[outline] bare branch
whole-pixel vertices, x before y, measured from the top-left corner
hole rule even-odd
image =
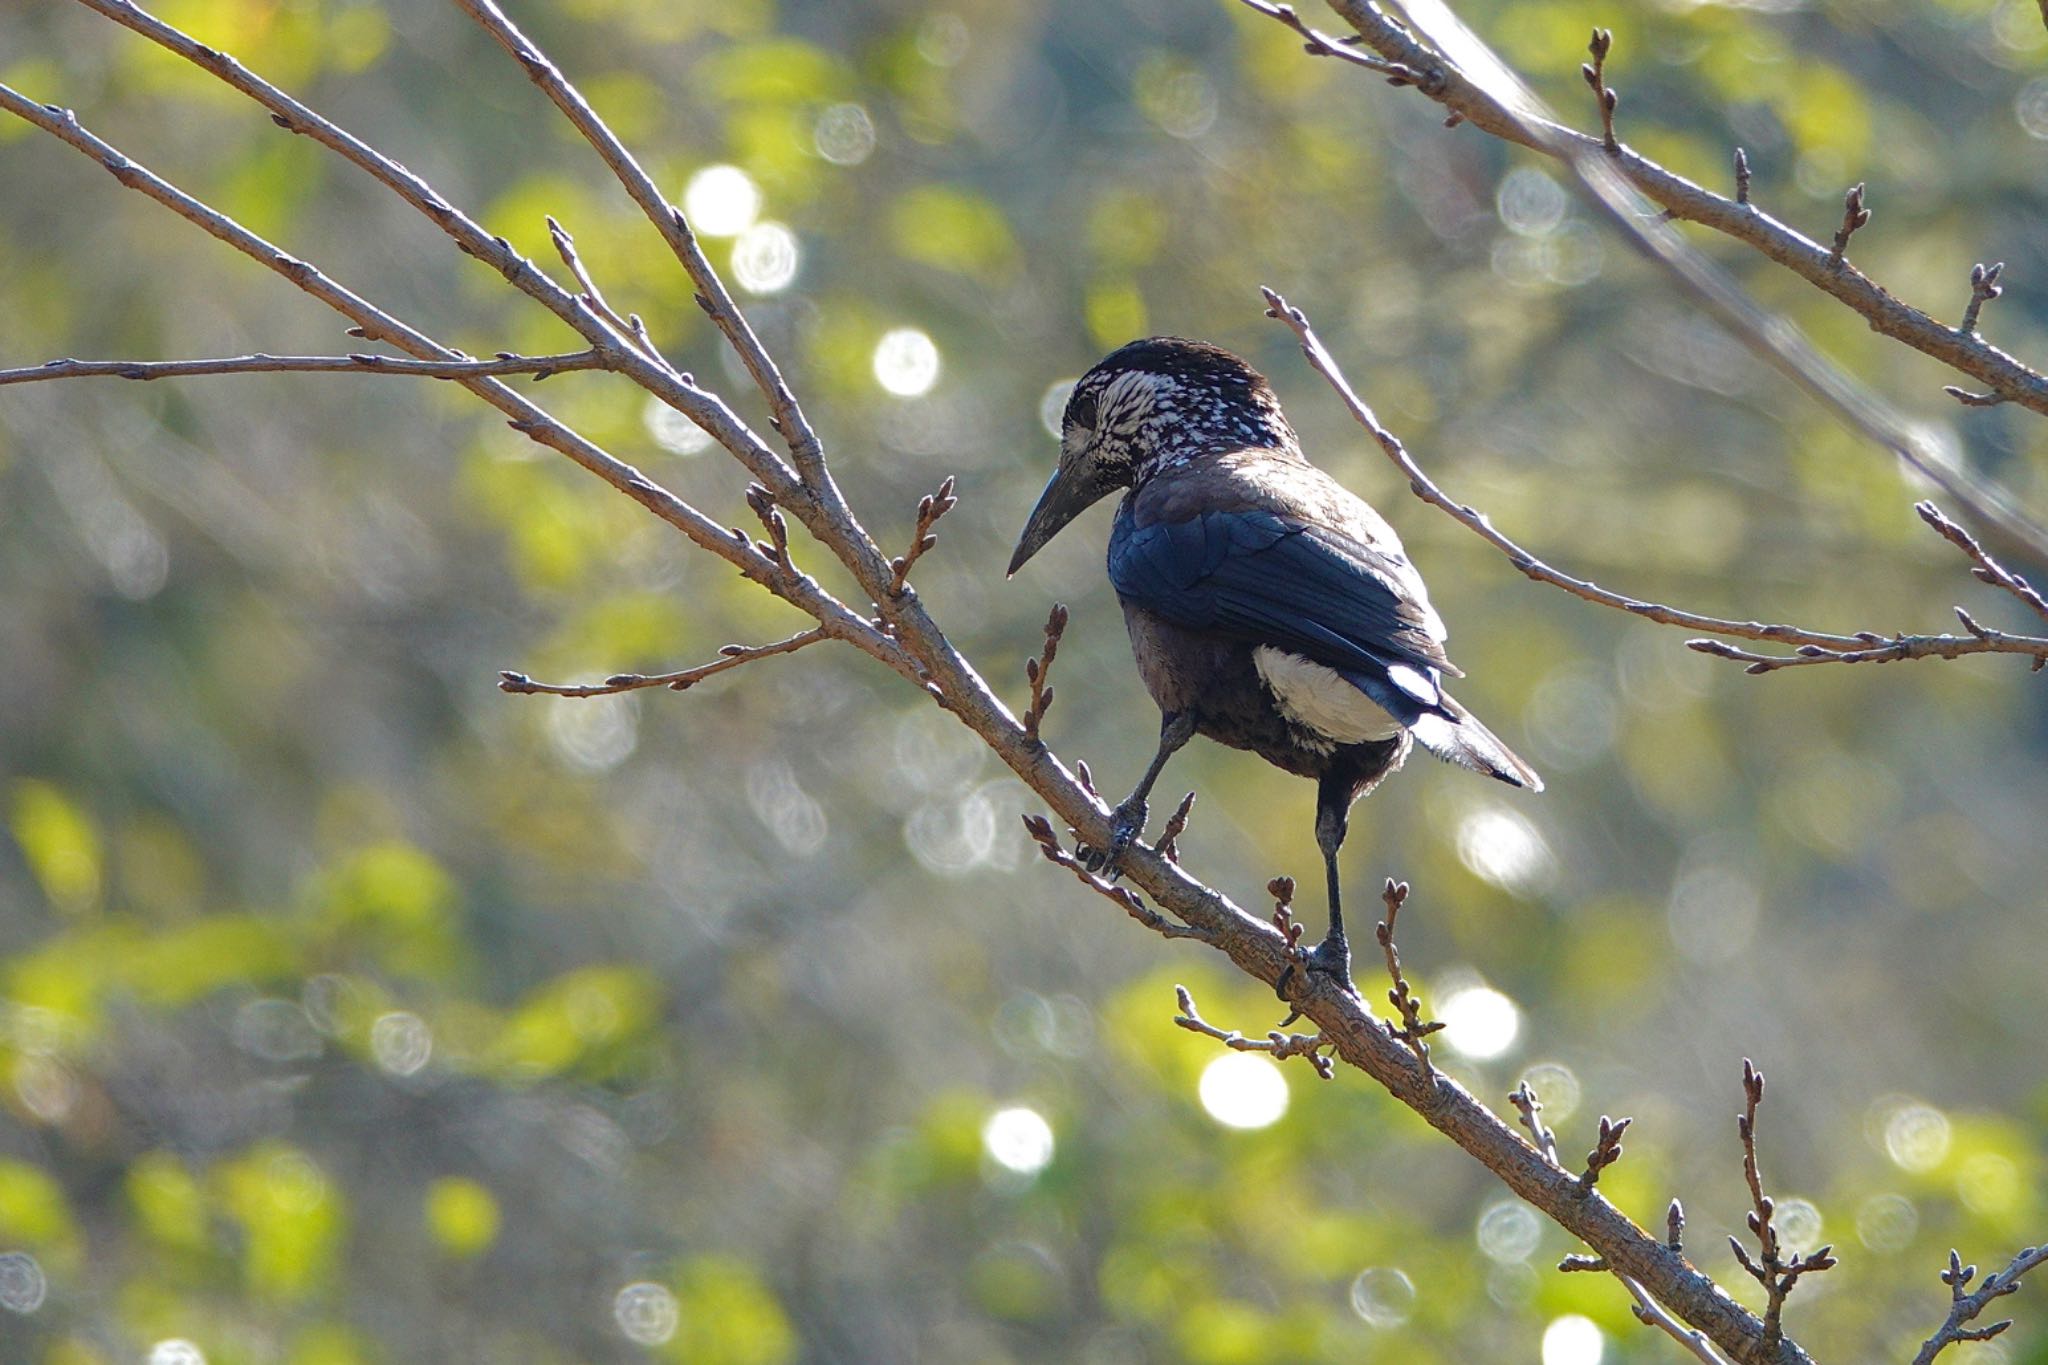
[[[916,676],[913,664],[896,644],[806,576],[788,574],[755,552],[742,536],[738,543],[713,520],[630,465],[613,457],[495,378],[472,376],[453,380],[505,414],[516,431],[572,460],[756,581],[814,617],[832,637],[849,641],[904,676]],[[288,254],[215,209],[190,196],[84,129],[72,111],[35,102],[0,84],[0,109],[26,120],[96,161],[123,185],[167,207],[221,241],[252,258],[349,319],[366,337],[386,341],[419,359],[445,363],[469,360],[331,280],[315,267]]]
[[[1736,204],[1744,206],[1750,204],[1751,170],[1745,150],[1737,146],[1733,154],[1734,179],[1736,191]]]
[[[1972,575],[1981,581],[2009,592],[2044,620],[2048,622],[2048,600],[2023,577],[2007,569],[1991,556],[1967,530],[1946,516],[1931,501],[1922,501],[1913,508],[1928,525],[1963,552],[1973,562]]]
[[[500,673],[499,690],[513,694],[540,694],[578,698],[614,695],[624,692],[659,687],[681,692],[712,676],[762,658],[791,653],[828,637],[822,628],[814,628],[780,641],[760,646],[722,645],[718,660],[674,673],[647,675],[626,673],[611,675],[599,684],[554,684],[537,682],[523,673],[507,670]]]
[[[1603,1114],[1598,1121],[1596,1144],[1587,1156],[1585,1169],[1579,1178],[1581,1188],[1589,1192],[1597,1184],[1600,1174],[1620,1159],[1624,1151],[1621,1139],[1633,1121],[1629,1116],[1614,1121]]]
[[[1782,1314],[1785,1301],[1803,1274],[1829,1270],[1837,1264],[1830,1245],[1786,1260],[1773,1220],[1775,1203],[1763,1190],[1756,1144],[1756,1117],[1766,1085],[1763,1076],[1746,1057],[1743,1074],[1745,1109],[1738,1117],[1738,1132],[1741,1140],[1745,1180],[1751,1193],[1753,1208],[1747,1219],[1749,1230],[1758,1240],[1759,1256],[1753,1259],[1732,1235],[1729,1242],[1740,1265],[1766,1290],[1767,1306],[1764,1318],[1764,1345],[1773,1348],[1782,1336]]]
[[[1525,1078],[1508,1097],[1518,1114],[1520,1123],[1527,1129],[1536,1148],[1551,1165],[1563,1168],[1558,1158],[1554,1133],[1538,1118],[1543,1105],[1539,1097]]]
[[[1382,892],[1387,917],[1375,925],[1376,940],[1382,948],[1387,971],[1393,984],[1386,996],[1396,1011],[1401,1025],[1398,1029],[1390,1022],[1386,1025],[1389,1035],[1403,1043],[1411,1050],[1421,1079],[1426,1086],[1438,1078],[1425,1037],[1446,1027],[1441,1021],[1423,1020],[1419,1003],[1402,971],[1394,935],[1395,921],[1410,891],[1409,884],[1388,878]]]
[[[607,368],[607,359],[594,349],[566,354],[531,356],[502,352],[490,360],[467,359],[428,360],[359,353],[331,356],[276,356],[260,353],[232,357],[153,361],[56,359],[37,366],[0,370],[0,385],[86,377],[110,377],[146,381],[164,378],[276,372],[324,372],[391,375],[451,379],[528,374],[537,381],[557,373]]]
[[[1180,1012],[1173,1021],[1182,1028],[1216,1039],[1234,1051],[1266,1053],[1277,1061],[1299,1055],[1307,1059],[1322,1079],[1332,1079],[1334,1072],[1332,1062],[1318,1051],[1328,1043],[1322,1035],[1284,1034],[1278,1030],[1270,1031],[1264,1041],[1249,1039],[1239,1031],[1218,1029],[1201,1018],[1186,987],[1176,984],[1176,994]]]
[[[127,0],[77,0],[84,5],[192,62],[265,108],[282,129],[311,138],[360,168],[440,228],[461,250],[497,270],[503,278],[580,333],[594,348],[606,353],[618,371],[689,418],[744,463],[753,476],[788,506],[800,505],[803,493],[789,467],[715,394],[692,383],[665,362],[642,350],[634,337],[622,335],[581,296],[567,291],[499,236],[493,235],[450,203],[420,176],[254,73],[231,56],[207,46]]]
[[[1677,219],[1703,224],[1754,248],[1856,311],[1873,329],[1915,348],[2036,412],[2048,414],[2048,376],[1908,305],[1858,271],[1835,264],[1828,249],[1745,203],[1718,196],[1622,145],[1610,153],[1604,141],[1558,124],[1520,81],[1440,0],[1409,7],[1405,12],[1436,50],[1391,18],[1375,0],[1327,0],[1379,56],[1429,74],[1417,85],[1461,121],[1566,162],[1595,205],[1742,340],[1848,425],[1934,482],[1984,526],[2048,559],[2048,532],[2003,485],[1961,465],[1828,359],[1779,316],[1766,312],[1672,228],[1641,212],[1638,193]],[[1439,54],[1454,53],[1463,67]]]
[[[768,402],[777,428],[807,482],[824,479],[823,448],[787,383],[708,260],[680,209],[667,201],[648,174],[559,68],[517,28],[492,0],[457,0],[458,5],[522,65],[531,80],[579,130],[664,238],[698,291],[697,301],[725,337]]]
[[[1031,691],[1031,701],[1022,718],[1022,726],[1027,739],[1039,743],[1041,723],[1053,704],[1055,692],[1049,678],[1063,632],[1069,620],[1068,610],[1064,604],[1055,603],[1051,609],[1044,629],[1044,643],[1041,654],[1035,659],[1026,659],[1026,672]]]
[[[590,274],[576,249],[573,237],[552,214],[545,218],[556,251],[582,288],[581,298],[585,304],[623,336],[630,337],[646,357],[673,370],[653,343],[641,318],[636,314],[624,320],[613,310]]]
[[[1978,319],[1984,304],[1999,297],[2003,291],[1999,280],[2004,268],[2003,261],[1987,266],[1981,263],[1973,265],[1971,276],[1972,295],[1958,328],[1963,334],[1977,336]]]
[[[1865,184],[1859,182],[1845,193],[1843,220],[1835,235],[1829,259],[1832,268],[1840,269],[1844,262],[1844,254],[1850,238],[1870,220],[1871,211],[1864,206]]]
[[[936,545],[937,539],[932,529],[940,519],[957,504],[958,500],[954,493],[955,478],[948,474],[935,494],[926,494],[919,502],[916,513],[916,523],[911,545],[907,552],[890,562],[893,573],[890,587],[893,596],[906,592],[908,575],[921,556]]]
[[[1176,924],[1167,920],[1129,888],[1111,883],[1090,871],[1062,845],[1050,822],[1044,816],[1026,815],[1022,818],[1026,828],[1047,860],[1070,871],[1087,887],[1115,903],[1135,921],[1169,939],[1189,938],[1214,943],[1216,938],[1208,929],[1191,924]]]
[[[1155,847],[1161,855],[1174,862],[1179,862],[1178,839],[1185,833],[1196,799],[1196,793],[1190,790],[1183,798],[1164,826]]]
[[[1944,1348],[1956,1342],[1990,1340],[2013,1325],[2010,1319],[1996,1321],[1978,1329],[1968,1326],[1995,1300],[2021,1288],[2020,1276],[2048,1262],[2048,1244],[2021,1249],[2005,1269],[1989,1275],[1975,1293],[1964,1292],[1977,1271],[1974,1265],[1964,1265],[1955,1249],[1950,1250],[1948,1267],[1940,1273],[1940,1280],[1951,1288],[1952,1305],[1944,1323],[1919,1349],[1911,1365],[1930,1365]]]
[[[1986,653],[2012,653],[2040,658],[2048,654],[2048,640],[1990,632],[1983,634],[1885,637],[1866,632],[1848,636],[1787,625],[1717,618],[1627,596],[1571,576],[1548,565],[1495,528],[1488,517],[1471,506],[1453,501],[1422,469],[1353,389],[1314,331],[1304,313],[1271,289],[1262,286],[1269,313],[1294,332],[1310,365],[1328,381],[1355,418],[1371,434],[1420,499],[1440,509],[1502,552],[1526,577],[1555,586],[1583,600],[1656,622],[1740,638],[1795,645],[1797,657],[1769,656],[1741,650],[1716,640],[1688,641],[1693,650],[1749,662],[1754,673],[1805,663],[1871,662],[1932,657],[1953,658]]]
[[[1307,25],[1291,5],[1270,3],[1266,0],[1241,0],[1250,8],[1282,23],[1304,38],[1305,50],[1314,55],[1333,57],[1386,76],[1393,85],[1421,84],[1428,79],[1426,74],[1397,62],[1391,62],[1324,34]]]
[[[1588,49],[1593,61],[1582,65],[1581,74],[1590,89],[1594,92],[1603,127],[1603,147],[1610,155],[1618,154],[1620,148],[1615,136],[1614,123],[1619,95],[1607,85],[1605,78],[1605,61],[1612,47],[1612,31],[1608,29],[1594,29]]]

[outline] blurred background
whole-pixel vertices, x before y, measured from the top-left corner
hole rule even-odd
[[[1612,1280],[1551,1269],[1574,1245],[1363,1078],[1229,1053],[1170,1025],[1177,981],[1215,1024],[1263,1033],[1278,1007],[1195,945],[1162,943],[1037,859],[1018,821],[1036,803],[948,717],[855,652],[828,645],[673,693],[584,701],[500,695],[499,668],[560,680],[679,667],[801,627],[796,617],[448,384],[277,375],[0,389],[0,1361],[330,1365],[353,1361],[1027,1362],[1672,1361]],[[512,7],[687,209],[798,388],[867,524],[899,547],[919,496],[953,473],[961,496],[917,582],[952,638],[1019,704],[1049,602],[1072,604],[1048,741],[1123,792],[1156,738],[1101,563],[1108,510],[1091,513],[1006,584],[1007,549],[1051,463],[1063,387],[1112,345],[1155,331],[1214,339],[1270,372],[1312,456],[1391,515],[1432,584],[1472,706],[1547,775],[1539,799],[1419,759],[1356,811],[1345,866],[1359,899],[1388,874],[1414,882],[1401,943],[1452,1073],[1493,1104],[1529,1076],[1575,1162],[1602,1112],[1637,1119],[1605,1190],[1649,1227],[1681,1195],[1698,1264],[1754,1303],[1724,1244],[1747,1210],[1734,1127],[1744,1055],[1768,1073],[1763,1160],[1788,1242],[1837,1245],[1841,1268],[1800,1284],[1788,1325],[1822,1359],[1903,1359],[1945,1312],[1945,1250],[1994,1266],[2044,1235],[2045,683],[2011,660],[1811,669],[1758,679],[1683,649],[1684,636],[1538,587],[1403,488],[1259,303],[1260,282],[1301,302],[1368,399],[1450,491],[1568,570],[1690,609],[1843,630],[2029,624],[1911,514],[1919,489],[1717,332],[1571,200],[1555,171],[1215,0],[567,2]],[[1572,120],[1595,122],[1576,68],[1592,25],[1612,26],[1624,139],[1713,187],[1743,144],[1764,209],[1826,241],[1856,180],[1876,211],[1851,256],[1901,297],[1954,320],[1974,261],[2012,261],[1985,332],[2023,359],[2048,358],[2047,31],[2028,0],[1731,4],[1490,2],[1464,12]],[[663,246],[518,68],[451,6],[298,0],[168,0],[155,8],[381,146],[552,270],[543,214],[563,220],[616,305],[643,313],[666,352],[764,420]],[[574,349],[574,337],[367,180],[196,70],[77,6],[0,9],[0,76],[411,321],[469,351]],[[337,318],[32,128],[0,122],[0,363],[349,350]],[[1944,371],[1751,253],[1696,238],[1872,386],[1953,434],[1966,458],[2048,512],[2048,423],[2014,408],[1957,409]],[[1244,755],[1198,744],[1170,767],[1161,792],[1199,788],[1188,865],[1252,908],[1275,873],[1315,880],[1311,787]],[[739,467],[617,380],[572,373],[539,388],[548,407],[722,519],[750,525]],[[2048,1293],[2006,1300],[2020,1327],[1959,1361],[2048,1361]],[[844,591],[823,552],[798,538],[797,562]]]

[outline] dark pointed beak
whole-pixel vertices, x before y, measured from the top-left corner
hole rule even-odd
[[[1076,469],[1061,468],[1051,477],[1026,522],[1005,575],[1013,577],[1028,560],[1073,519],[1112,489]]]

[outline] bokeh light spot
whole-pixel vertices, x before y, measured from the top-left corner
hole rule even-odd
[[[1541,1341],[1540,1356],[1542,1365],[1599,1365],[1604,1355],[1604,1337],[1597,1325],[1583,1315],[1569,1314],[1553,1319],[1545,1329]]]
[[[718,164],[702,168],[690,178],[683,197],[683,213],[700,236],[725,237],[738,236],[754,223],[762,206],[759,189],[745,171],[735,166]]]
[[[1055,1149],[1055,1138],[1049,1123],[1033,1109],[1021,1105],[995,1111],[983,1126],[982,1141],[989,1158],[1005,1169],[1022,1175],[1032,1175],[1044,1169],[1051,1162]]]
[[[1390,1267],[1372,1267],[1362,1272],[1353,1280],[1349,1295],[1353,1311],[1370,1326],[1384,1330],[1399,1327],[1408,1321],[1415,1308],[1417,1292],[1410,1278],[1401,1269]]]
[[[1866,1249],[1879,1253],[1898,1253],[1910,1246],[1918,1229],[1919,1217],[1917,1209],[1911,1201],[1897,1194],[1880,1194],[1867,1199],[1859,1208],[1856,1215],[1857,1237]]]
[[[1556,862],[1538,829],[1527,819],[1514,811],[1488,806],[1471,811],[1461,822],[1456,839],[1460,859],[1470,871],[1493,885],[1522,894],[1540,890],[1554,878]]]
[[[663,1285],[643,1281],[627,1285],[618,1291],[613,1302],[613,1320],[627,1338],[640,1345],[655,1346],[665,1343],[674,1336],[679,1320],[679,1308],[674,1294]]]
[[[1809,1200],[1794,1197],[1776,1199],[1772,1225],[1788,1250],[1801,1253],[1812,1250],[1821,1245],[1824,1222],[1820,1210]]]
[[[939,352],[929,335],[919,329],[906,327],[891,330],[881,338],[873,354],[873,374],[885,391],[900,397],[914,397],[928,393],[937,381],[941,365]]]
[[[876,135],[872,120],[865,108],[857,103],[842,103],[829,106],[820,113],[813,129],[814,146],[820,156],[836,165],[853,166],[863,162],[874,152]]]
[[[433,1042],[431,1028],[418,1015],[404,1011],[394,1011],[380,1016],[372,1025],[370,1032],[370,1047],[377,1065],[389,1074],[400,1076],[412,1076],[425,1067],[432,1054]]]
[[[1506,1053],[1516,1041],[1520,1026],[1519,1010],[1510,998],[1491,987],[1474,986],[1449,994],[1437,1012],[1444,1025],[1443,1040],[1457,1051],[1474,1060],[1488,1060]]]
[[[1476,1228],[1476,1240],[1481,1251],[1490,1259],[1503,1264],[1517,1263],[1527,1260],[1538,1247],[1542,1230],[1540,1220],[1531,1208],[1518,1200],[1501,1200],[1488,1207],[1481,1215]]]
[[[672,454],[687,456],[699,454],[712,444],[712,437],[686,416],[673,408],[657,396],[650,396],[643,407],[642,424],[658,445]]]
[[[763,295],[777,293],[787,288],[795,280],[801,261],[801,250],[795,234],[782,223],[762,222],[753,225],[740,234],[733,251],[732,271],[739,284],[750,292]]]
[[[1901,1106],[1890,1115],[1884,1125],[1884,1146],[1887,1154],[1902,1170],[1923,1174],[1939,1166],[1948,1154],[1951,1142],[1951,1125],[1945,1114],[1932,1106],[1917,1103]]]
[[[1249,1130],[1267,1127],[1279,1120],[1287,1110],[1290,1097],[1286,1079],[1272,1059],[1253,1053],[1225,1052],[1206,1065],[1198,1084],[1200,1102],[1211,1117],[1228,1127]]]
[[[1064,379],[1053,383],[1045,391],[1041,398],[1038,411],[1040,421],[1045,430],[1056,439],[1064,438],[1064,413],[1076,384],[1075,379]]]
[[[26,1252],[15,1251],[0,1254],[0,1308],[24,1315],[35,1312],[44,1302],[47,1291],[47,1280],[37,1260]]]
[[[205,1365],[205,1355],[192,1341],[178,1338],[160,1340],[153,1344],[147,1357],[147,1365]]]
[[[1575,1073],[1562,1063],[1546,1062],[1531,1066],[1522,1074],[1530,1089],[1535,1092],[1542,1106],[1542,1118],[1552,1124],[1570,1117],[1577,1110],[1582,1094],[1581,1085]]]

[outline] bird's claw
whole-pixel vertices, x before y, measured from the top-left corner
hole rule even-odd
[[[1148,817],[1147,803],[1141,799],[1120,804],[1111,815],[1111,839],[1104,849],[1082,844],[1076,851],[1077,859],[1088,872],[1112,881],[1118,879],[1120,861],[1142,831]]]
[[[1289,988],[1293,981],[1297,967],[1308,973],[1329,976],[1346,994],[1357,994],[1350,973],[1351,954],[1347,937],[1332,932],[1314,949],[1302,954],[1298,962],[1289,964],[1275,983],[1276,995],[1283,1001],[1289,1000]]]

